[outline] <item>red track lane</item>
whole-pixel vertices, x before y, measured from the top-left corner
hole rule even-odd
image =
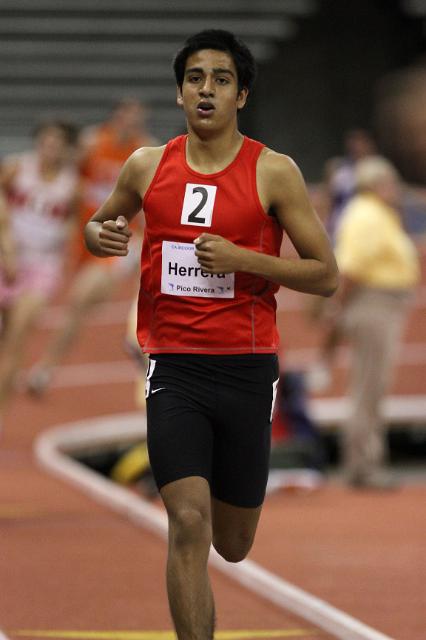
[[[35,631],[52,630],[126,631],[163,630],[172,629],[166,603],[164,572],[166,549],[164,542],[88,499],[79,492],[56,480],[35,467],[30,448],[12,443],[14,439],[6,438],[0,456],[0,528],[1,546],[0,583],[1,587],[0,614],[2,628],[10,638],[18,637],[18,632],[27,629]],[[219,629],[266,629],[299,630],[297,637],[307,640],[332,639],[331,635],[315,630],[314,626],[280,610],[213,571],[212,578],[219,616]],[[24,402],[16,414],[16,419],[29,417],[28,406]],[[32,422],[32,433],[38,430]],[[313,630],[302,634],[301,629]],[[27,429],[27,442],[31,433]]]
[[[158,630],[171,628],[166,604],[164,578],[165,544],[35,467],[32,456],[32,444],[36,435],[52,426],[84,418],[134,410],[133,384],[126,382],[109,385],[99,380],[97,385],[55,389],[40,403],[20,394],[9,409],[0,443],[0,626],[11,638],[18,629]],[[275,494],[267,500],[252,558],[267,568],[398,640],[425,640],[426,634],[424,613],[426,606],[426,510],[426,485],[411,486],[391,495],[360,494],[332,484],[310,496]],[[220,629],[289,629],[312,628],[312,626],[278,609],[213,571]],[[122,323],[87,327],[66,364],[125,361],[122,345],[125,317]],[[321,333],[305,319],[303,309],[285,311],[285,299],[293,307],[294,293],[281,294],[279,320],[284,344],[296,350],[317,345]],[[425,362],[414,365],[400,364],[393,392],[426,395]],[[405,341],[426,344],[426,330],[420,310],[413,311]],[[38,355],[50,332],[42,328],[35,331],[28,355],[28,364]],[[123,287],[116,300],[129,300],[132,286]],[[302,638],[331,638],[328,634],[315,632]],[[331,392],[332,396],[344,390],[337,384]]]

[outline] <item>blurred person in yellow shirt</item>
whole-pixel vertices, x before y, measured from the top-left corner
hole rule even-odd
[[[399,211],[401,192],[400,182],[395,169],[386,159],[375,156],[358,164],[356,175],[358,194],[347,206],[337,232],[336,245],[336,255],[341,270],[355,282],[366,287],[387,291],[405,292],[412,289],[419,279],[419,267],[417,253],[413,243],[403,228]]]
[[[399,211],[402,191],[399,175],[391,163],[379,156],[372,156],[358,163],[355,174],[357,193],[344,210],[336,235],[336,256],[341,275],[341,285],[336,298],[336,314],[329,331],[341,331],[348,337],[352,347],[352,359],[350,391],[350,415],[343,428],[342,446],[343,466],[347,482],[353,487],[385,489],[392,488],[396,485],[386,468],[387,456],[386,439],[379,405],[390,384],[398,345],[400,341],[412,294],[420,276],[419,263],[415,246],[403,227]]]

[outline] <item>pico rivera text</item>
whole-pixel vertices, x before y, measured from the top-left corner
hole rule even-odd
[[[162,294],[201,297],[234,298],[234,288],[235,274],[212,274],[205,271],[199,264],[195,255],[195,247],[193,243],[186,243],[163,241],[162,246],[162,266],[161,289]]]

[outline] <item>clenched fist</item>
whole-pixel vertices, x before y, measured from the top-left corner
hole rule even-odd
[[[242,270],[242,260],[245,250],[238,247],[233,243],[221,236],[204,233],[194,240],[195,247],[195,254],[201,267],[208,273],[217,274],[222,273],[226,274]]]
[[[99,233],[99,247],[103,253],[113,256],[124,256],[128,254],[128,244],[132,233],[129,227],[127,219],[123,216],[118,216],[117,220],[108,220],[102,223]]]

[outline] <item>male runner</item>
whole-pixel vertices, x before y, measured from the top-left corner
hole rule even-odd
[[[214,606],[207,570],[207,559],[211,543],[226,560],[237,563],[246,556],[253,542],[267,482],[273,393],[278,377],[274,294],[281,285],[304,292],[330,296],[337,286],[337,268],[325,231],[313,211],[299,170],[291,160],[242,135],[237,128],[237,112],[244,107],[255,76],[255,64],[249,49],[228,32],[211,29],[190,37],[174,60],[178,105],[184,108],[189,134],[177,137],[162,147],[140,149],[127,159],[114,190],[86,227],[86,243],[95,256],[126,255],[130,232],[127,224],[143,205],[146,225],[142,257],[138,336],[145,352],[150,354],[147,387],[148,444],[151,464],[169,518],[169,547],[167,581],[170,608],[179,640],[213,638]],[[301,259],[284,259],[279,257],[283,228],[292,241]]]

